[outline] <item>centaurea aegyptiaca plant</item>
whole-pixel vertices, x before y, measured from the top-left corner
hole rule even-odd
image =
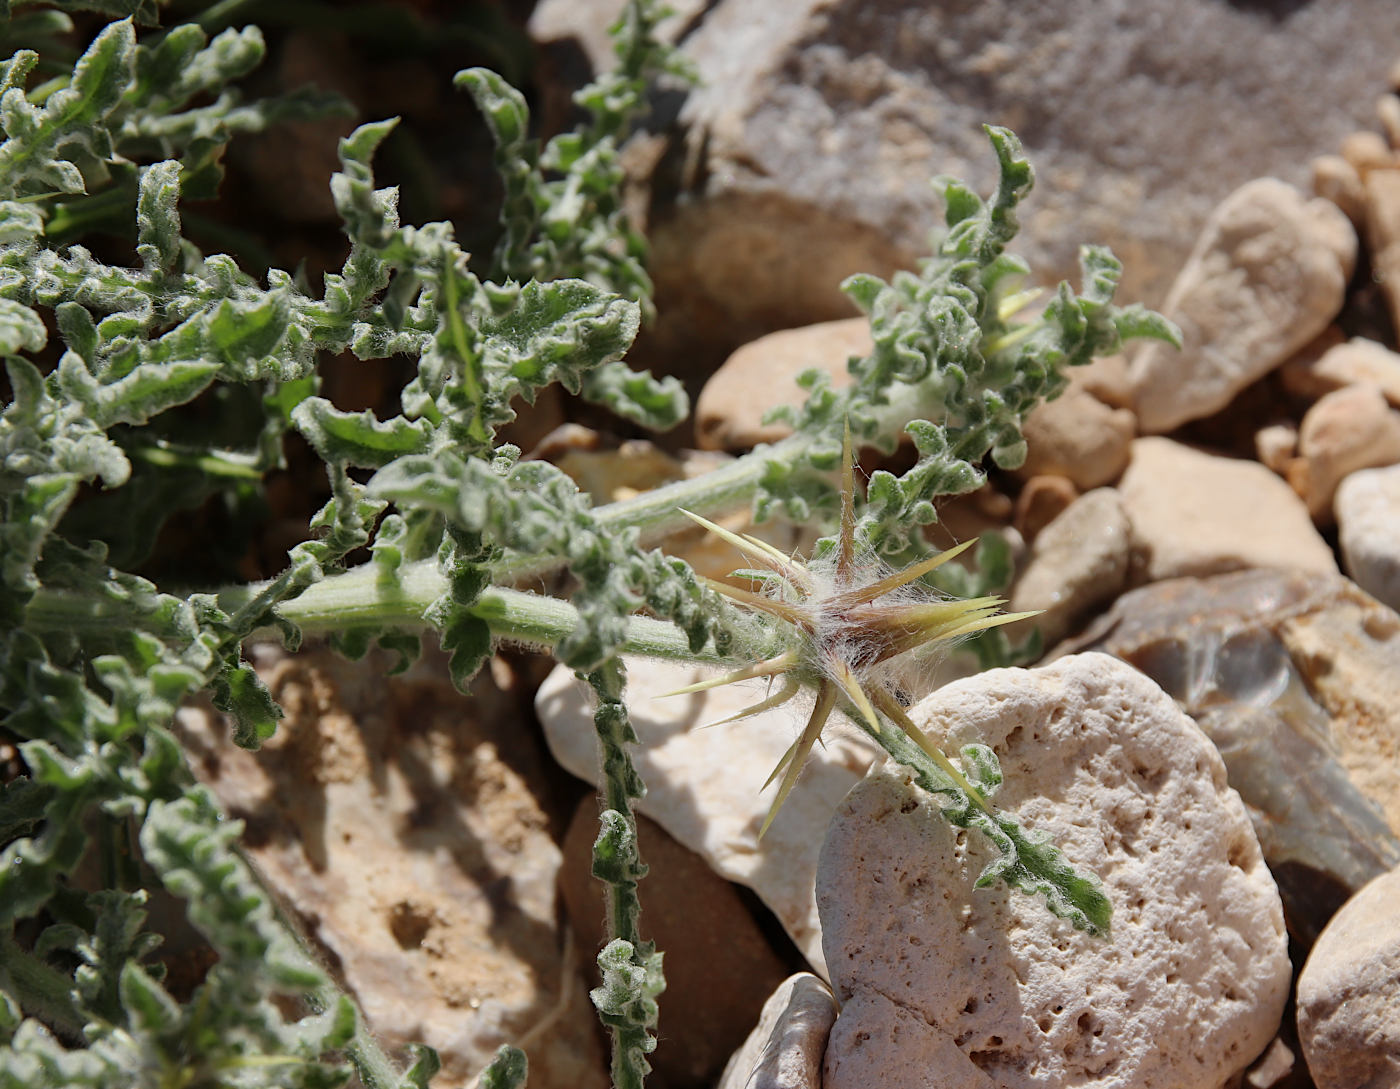
[[[765,834],[795,784],[805,762],[834,711],[839,709],[878,739],[883,732],[881,715],[897,724],[980,807],[989,811],[986,798],[907,716],[899,700],[892,667],[896,660],[937,644],[948,645],[967,635],[1035,615],[1031,613],[1000,613],[1000,597],[951,598],[926,588],[920,580],[976,543],[974,539],[896,571],[858,549],[855,538],[854,471],[849,428],[843,446],[840,530],[834,556],[802,561],[750,535],[739,535],[688,511],[688,517],[730,543],[762,569],[743,569],[731,574],[764,586],[761,593],[706,579],[711,589],[782,624],[789,634],[786,650],[762,661],[680,689],[674,696],[757,678],[784,678],[779,691],[723,721],[739,720],[778,707],[795,697],[804,685],[815,690],[815,700],[802,733],[780,760],[765,786],[782,774],[780,786],[759,833]]]

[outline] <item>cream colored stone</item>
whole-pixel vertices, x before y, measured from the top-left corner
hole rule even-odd
[[[1380,808],[1392,832],[1400,837],[1400,667],[1400,615],[1349,586],[1327,608],[1304,611],[1281,622],[1275,630],[1305,679],[1307,690],[1329,714],[1330,740],[1338,758],[1359,793]]]
[[[529,746],[520,746],[517,700],[482,682],[468,701],[450,685],[442,658],[433,654],[404,676],[385,677],[384,661],[367,668],[320,647],[292,657],[262,645],[254,649],[254,664],[287,715],[256,754],[233,745],[226,722],[201,707],[180,709],[174,726],[195,772],[248,828],[241,846],[266,882],[297,916],[362,1009],[369,1028],[387,1048],[423,1041],[439,1051],[445,1084],[461,1085],[489,1062],[501,1044],[526,1040],[532,1088],[604,1089],[606,1061],[583,979],[559,929],[557,877],[562,859],[540,801],[550,782]]]
[[[1044,610],[1030,622],[1039,627],[1048,647],[1062,639],[1090,610],[1112,599],[1126,584],[1131,553],[1131,529],[1117,493],[1108,487],[1086,493],[1071,505],[1036,537],[1029,563],[1015,585],[1009,611]]]
[[[1336,573],[1337,566],[1331,550],[1314,527],[1304,504],[1288,485],[1259,463],[1211,455],[1161,437],[1144,437],[1133,443],[1133,459],[1118,488],[1132,530],[1135,572],[1142,582],[1187,575],[1203,575],[1251,567],[1295,568],[1322,573]]]
[[[1400,148],[1400,99],[1394,94],[1384,94],[1377,99],[1376,114],[1385,132],[1386,138],[1392,150]]]
[[[822,1061],[831,1027],[836,1018],[837,1008],[829,987],[815,975],[800,973],[790,977],[781,984],[765,1004],[758,1024],[726,1066],[717,1089],[822,1089]]]
[[[1374,279],[1379,283],[1387,301],[1393,327],[1400,328],[1400,169],[1374,170],[1365,179],[1368,251]]]
[[[1268,177],[1248,183],[1227,198],[1210,218],[1162,310],[1182,328],[1183,350],[1155,342],[1145,344],[1130,361],[1139,429],[1146,433],[1164,432],[1222,409],[1240,390],[1282,362],[1323,330],[1340,310],[1356,247],[1355,230],[1337,206],[1320,199],[1307,200],[1295,188]]]
[[[871,762],[876,750],[854,730],[833,735],[814,750],[803,774],[761,842],[757,835],[771,803],[773,788],[764,782],[801,730],[803,710],[793,704],[737,722],[706,728],[763,699],[768,690],[759,682],[727,686],[685,696],[660,697],[714,673],[700,667],[629,658],[628,704],[631,722],[640,740],[631,753],[648,791],[637,807],[684,845],[703,856],[720,875],[752,888],[776,915],[817,973],[825,975],[813,883],[822,832],[835,806]],[[562,665],[553,671],[538,691],[535,704],[552,754],[565,769],[586,781],[597,782],[598,759],[588,690]]]
[[[1362,589],[1393,609],[1400,609],[1400,465],[1381,469],[1363,470],[1348,476],[1338,488],[1334,506],[1340,533],[1340,543],[1345,571]]]
[[[1081,384],[1072,381],[1061,397],[1037,406],[1026,418],[1023,430],[1028,450],[1026,461],[1017,472],[1023,479],[1041,475],[1058,475],[1069,478],[1081,491],[1114,482],[1127,464],[1130,444],[1136,433],[1136,418],[1129,409],[1109,407],[1089,393]]]
[[[1391,147],[1381,135],[1372,131],[1362,130],[1350,134],[1341,142],[1341,156],[1348,161],[1363,179],[1372,171],[1394,168],[1397,164],[1395,155]]]
[[[1255,450],[1257,459],[1277,474],[1286,477],[1288,469],[1296,456],[1298,437],[1298,428],[1291,421],[1269,425],[1257,431],[1255,435]]]
[[[1389,408],[1380,390],[1370,385],[1352,385],[1326,394],[1307,411],[1299,428],[1298,457],[1289,465],[1288,480],[1307,505],[1310,514],[1316,522],[1329,525],[1332,520],[1332,506],[1337,487],[1348,474],[1360,469],[1384,467],[1400,461],[1400,414]]]
[[[1374,880],[1348,901],[1323,932],[1310,953],[1298,980],[1298,1035],[1309,1070],[1318,1089],[1397,1089],[1400,1085],[1400,914],[1395,907],[1400,895],[1399,868]]]
[[[1042,530],[1067,509],[1079,497],[1080,492],[1068,478],[1059,475],[1047,474],[1032,477],[1026,481],[1016,501],[1014,516],[1014,526],[1025,541],[1033,543]]]
[[[1294,395],[1317,399],[1332,391],[1351,385],[1368,384],[1378,387],[1392,406],[1400,407],[1400,355],[1373,340],[1355,337],[1330,346],[1315,356],[1299,355],[1284,365],[1280,372],[1285,388]]]
[[[1071,383],[1084,389],[1105,404],[1115,408],[1132,408],[1133,397],[1127,358],[1120,353],[1114,355],[1099,357],[1082,366],[1071,368],[1068,372]]]
[[[1358,230],[1363,226],[1365,217],[1364,187],[1359,172],[1349,161],[1338,155],[1325,155],[1314,158],[1311,164],[1313,192],[1319,197],[1330,200],[1339,207]]]
[[[1005,776],[995,804],[1059,846],[1074,865],[1099,876],[1114,906],[1111,939],[1093,938],[1051,915],[1041,899],[996,885],[978,890],[975,880],[997,853],[979,833],[954,829],[900,767],[879,766],[844,800],[831,824],[818,871],[818,896],[833,987],[843,1006],[827,1054],[824,1089],[911,1089],[933,1085],[926,1062],[937,1059],[948,1084],[1013,1089],[1218,1089],[1243,1070],[1274,1038],[1291,977],[1280,901],[1243,806],[1213,745],[1165,693],[1135,669],[1105,655],[1085,653],[1037,670],[993,670],[947,686],[913,707],[909,715],[947,752],[976,741],[996,750]],[[843,1027],[849,1010],[861,1033]],[[902,1051],[895,1034],[914,1041]]]
[[[748,449],[760,443],[777,441],[792,433],[788,425],[762,423],[766,412],[783,405],[801,406],[808,394],[795,381],[804,371],[814,368],[825,371],[838,389],[850,383],[847,365],[850,357],[867,355],[872,347],[867,318],[857,317],[776,332],[759,338],[736,350],[706,383],[695,404],[696,443],[703,449]]]

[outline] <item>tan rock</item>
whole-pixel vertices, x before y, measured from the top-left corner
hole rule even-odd
[[[421,1040],[438,1050],[446,1082],[460,1084],[487,1064],[501,1044],[526,1040],[532,1087],[604,1089],[606,1063],[584,979],[565,957],[565,940],[558,926],[556,879],[561,861],[541,802],[549,791],[538,751],[522,740],[515,698],[494,692],[484,676],[469,702],[454,690],[439,659],[394,678],[320,648],[291,657],[261,646],[254,662],[288,716],[257,754],[236,747],[219,717],[193,707],[180,710],[175,727],[193,765],[233,816],[247,820],[243,848],[268,884],[299,916],[315,946],[326,951],[379,1039],[390,1048]]]
[[[1274,1038],[1291,977],[1280,900],[1238,795],[1226,785],[1225,768],[1212,744],[1170,698],[1137,670],[1105,655],[1087,653],[1035,670],[996,669],[949,685],[910,709],[911,718],[948,752],[975,741],[995,749],[1005,775],[996,803],[1057,844],[1075,865],[1099,875],[1114,906],[1112,939],[1092,938],[1049,913],[1039,898],[975,881],[996,852],[979,833],[954,829],[900,767],[877,766],[842,803],[829,828],[817,876],[824,937],[835,992],[842,1005],[826,1056],[823,1089],[912,1089],[932,1084],[1005,1089],[1141,1089],[1220,1089]],[[939,1080],[931,1082],[927,1062],[938,1062]],[[842,1028],[850,1010],[860,1031]]]
[[[1122,354],[1094,358],[1090,363],[1069,370],[1070,382],[1082,387],[1105,404],[1115,408],[1132,408],[1133,397],[1127,358]]]
[[[1313,193],[1317,196],[1331,201],[1340,208],[1356,228],[1360,230],[1365,221],[1365,206],[1364,187],[1360,173],[1348,160],[1338,155],[1325,155],[1314,158],[1311,164]]]
[[[814,368],[825,371],[838,389],[849,384],[848,358],[867,354],[872,348],[867,318],[857,317],[776,332],[759,338],[736,350],[706,383],[695,405],[696,443],[703,449],[741,450],[786,437],[792,430],[784,424],[763,424],[764,414],[781,405],[802,405],[807,395],[795,381],[804,371]]]
[[[1378,387],[1392,406],[1400,407],[1400,355],[1372,340],[1359,337],[1328,345],[1316,355],[1301,353],[1282,366],[1280,373],[1285,388],[1294,395],[1317,399],[1332,391],[1351,385],[1366,384]]]
[[[1267,425],[1255,433],[1255,449],[1257,459],[1278,475],[1286,477],[1289,467],[1296,457],[1298,438],[1298,427],[1290,422]]]
[[[1148,433],[1164,432],[1222,409],[1240,390],[1279,364],[1321,332],[1340,310],[1355,254],[1355,232],[1345,215],[1329,201],[1305,199],[1295,188],[1268,177],[1248,183],[1224,201],[1209,220],[1162,309],[1182,328],[1183,350],[1159,343],[1146,344],[1130,361],[1140,431]]]
[[[1039,627],[1048,646],[1064,637],[1090,610],[1112,599],[1126,586],[1131,552],[1131,530],[1121,502],[1115,490],[1103,487],[1084,494],[1051,522],[1035,540],[1029,564],[1016,582],[1009,611],[1044,610],[1030,622]]]
[[[1400,891],[1399,868],[1376,879],[1349,900],[1318,939],[1298,979],[1298,1035],[1309,1070],[1318,1089],[1396,1089],[1400,1084],[1400,914],[1395,910]]]
[[[638,814],[638,840],[649,871],[638,887],[644,935],[663,951],[666,987],[661,1004],[659,1034],[664,1041],[649,1058],[658,1082],[677,1085],[712,1085],[734,1050],[742,1044],[772,994],[788,973],[734,886],[713,872],[703,859],[678,843],[649,818]],[[590,969],[604,942],[605,886],[591,874],[592,846],[599,830],[597,798],[591,795],[581,799],[562,845],[564,857],[560,886],[582,957]]]
[[[1379,283],[1387,301],[1393,327],[1400,328],[1400,170],[1375,170],[1365,178],[1368,250],[1375,280]]]
[[[1279,625],[1277,633],[1295,662],[1299,663],[1309,691],[1329,713],[1331,741],[1346,772],[1360,794],[1379,807],[1393,833],[1400,837],[1400,667],[1400,615],[1350,587],[1325,608],[1301,612]]]
[[[1304,504],[1288,485],[1259,463],[1215,456],[1160,437],[1145,437],[1133,443],[1133,459],[1118,488],[1132,530],[1135,572],[1142,582],[1187,575],[1203,575],[1251,567],[1284,567],[1333,574],[1338,570],[1332,552],[1313,525]]]
[[[877,750],[856,731],[828,736],[825,747],[815,749],[799,781],[761,842],[757,836],[773,796],[764,782],[799,733],[802,724],[791,704],[741,721],[705,728],[763,699],[768,690],[759,682],[726,686],[686,696],[659,698],[711,674],[701,667],[630,658],[628,692],[630,720],[640,740],[631,753],[648,791],[637,807],[682,844],[702,856],[719,875],[752,888],[772,910],[816,972],[825,974],[813,883],[822,832],[839,800],[863,773]],[[554,670],[537,692],[536,707],[552,755],[567,771],[596,783],[598,764],[589,693],[562,665]]]
[[[1386,138],[1392,150],[1400,148],[1400,98],[1393,93],[1383,95],[1377,99],[1376,114],[1384,130]]]
[[[1389,408],[1380,390],[1370,385],[1352,385],[1326,394],[1307,411],[1299,428],[1298,455],[1287,469],[1289,482],[1303,499],[1315,522],[1331,524],[1333,499],[1338,485],[1348,474],[1359,469],[1383,467],[1400,461],[1400,414]]]
[[[816,976],[800,972],[784,981],[765,1004],[759,1022],[740,1049],[732,1056],[716,1089],[822,1089],[821,1068],[831,1027],[836,1018],[837,1006],[828,986]]]
[[[1362,470],[1348,476],[1339,486],[1334,504],[1345,571],[1362,589],[1392,609],[1400,609],[1400,466],[1382,469]]]
[[[1026,461],[1017,472],[1022,478],[1050,474],[1066,477],[1079,489],[1085,490],[1114,482],[1127,464],[1130,444],[1136,433],[1136,419],[1131,410],[1107,406],[1072,377],[1070,385],[1060,397],[1037,406],[1026,418],[1023,429],[1028,451]]]
[[[1032,543],[1041,531],[1061,514],[1079,497],[1079,491],[1067,477],[1056,475],[1038,475],[1027,480],[1016,502],[1014,521],[1015,527],[1027,543]]]
[[[1363,179],[1372,171],[1377,170],[1392,169],[1398,164],[1393,150],[1382,135],[1371,131],[1364,130],[1351,133],[1341,143],[1341,156],[1348,161]]]

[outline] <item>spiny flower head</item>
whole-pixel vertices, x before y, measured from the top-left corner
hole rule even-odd
[[[730,722],[779,706],[794,697],[804,683],[816,689],[815,702],[803,732],[775,767],[765,786],[782,774],[779,789],[759,834],[765,833],[795,783],[806,760],[834,711],[839,709],[876,737],[882,732],[881,715],[895,722],[976,798],[979,793],[907,717],[891,682],[891,663],[912,652],[1036,614],[1030,613],[1000,614],[1001,598],[951,599],[934,595],[918,581],[974,544],[972,540],[895,572],[857,552],[855,539],[854,474],[848,428],[843,453],[841,526],[833,559],[805,562],[749,535],[737,534],[689,512],[682,513],[733,545],[758,568],[733,572],[764,587],[760,593],[705,579],[713,590],[752,610],[768,615],[787,629],[787,649],[771,658],[670,693],[680,695],[753,678],[784,678],[776,693],[723,721]]]

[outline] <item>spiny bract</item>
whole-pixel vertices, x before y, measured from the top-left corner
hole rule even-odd
[[[688,511],[681,512],[733,545],[764,570],[739,570],[732,574],[765,585],[762,593],[704,579],[713,589],[747,608],[760,611],[790,628],[789,648],[779,655],[669,693],[678,696],[748,679],[784,677],[781,688],[774,694],[723,721],[734,721],[777,707],[795,696],[804,683],[816,687],[815,703],[803,731],[776,766],[764,787],[782,774],[781,785],[759,833],[766,832],[792,788],[833,710],[840,709],[874,735],[881,733],[881,714],[896,723],[978,802],[981,794],[909,719],[897,697],[887,664],[912,651],[1036,614],[998,612],[1002,599],[990,596],[967,599],[939,598],[917,586],[917,581],[976,543],[969,541],[891,574],[879,562],[859,556],[855,543],[854,474],[849,428],[843,448],[842,515],[834,564],[801,561],[752,536],[737,534]]]

